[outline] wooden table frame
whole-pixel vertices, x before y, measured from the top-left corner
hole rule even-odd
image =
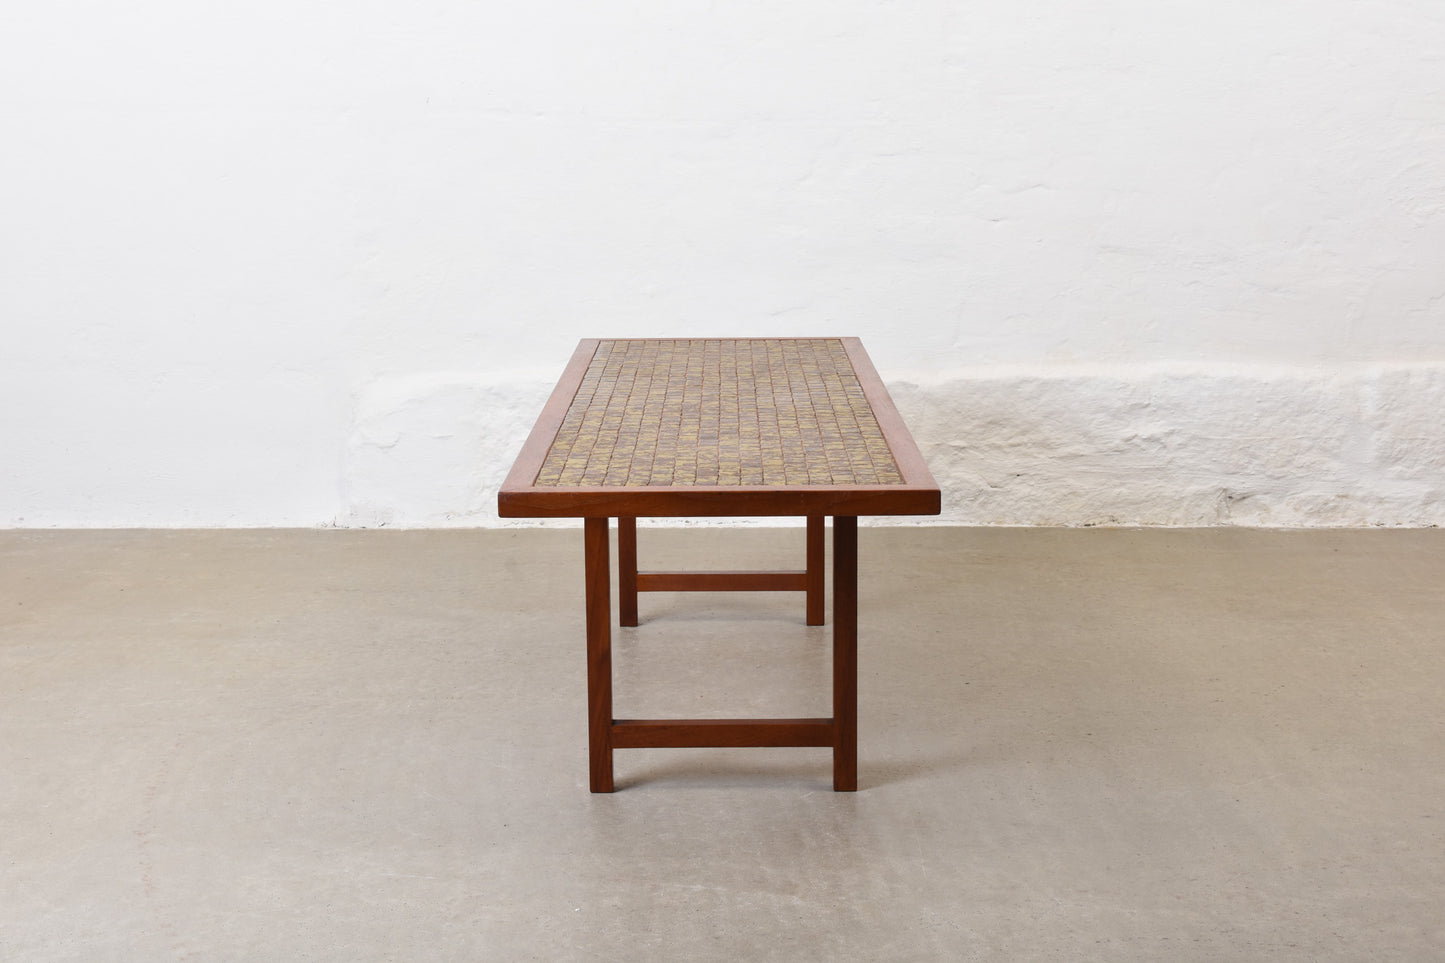
[[[833,715],[828,718],[759,719],[621,720],[612,718],[609,518],[585,518],[585,564],[589,721],[590,786],[593,793],[614,791],[612,752],[619,748],[791,747],[832,747],[834,754],[834,790],[853,791],[857,788],[857,684],[856,679],[857,517],[834,517]],[[804,572],[723,572],[639,573],[636,568],[635,517],[619,517],[619,567],[620,625],[637,626],[637,591],[806,591],[809,625],[822,625],[824,533],[822,516],[808,517],[807,568]]]
[[[534,483],[601,341],[584,339],[579,345],[498,495],[501,517],[583,517],[584,523],[590,787],[593,792],[613,792],[613,750],[632,748],[803,746],[833,749],[835,791],[857,789],[857,520],[860,515],[938,514],[941,493],[857,338],[827,339],[840,342],[901,476],[901,483],[833,485],[542,486]],[[651,591],[800,591],[806,594],[806,623],[824,623],[824,516],[833,516],[833,694],[832,717],[784,719],[613,719],[611,649],[610,517],[619,519],[619,623],[625,627],[638,624],[637,593]],[[636,518],[672,516],[799,516],[807,519],[806,566],[802,572],[638,572]]]
[[[638,592],[762,591],[798,591],[806,594],[806,624],[810,626],[824,625],[825,555],[825,539],[824,516],[808,516],[806,530],[806,557],[804,570],[783,572],[761,571],[699,572],[640,572],[637,565],[636,517],[618,517],[619,625],[626,627],[638,626]]]

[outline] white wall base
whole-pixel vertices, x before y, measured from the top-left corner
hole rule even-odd
[[[886,520],[890,523],[1043,526],[1248,526],[1269,527],[1438,526],[1445,521],[1445,364],[1347,369],[1165,365],[1116,367],[980,369],[940,382],[893,380],[888,385],[944,492],[941,517]],[[547,380],[505,382],[459,373],[391,377],[372,384],[361,398],[344,462],[342,526],[445,527],[542,524],[536,520],[501,520],[495,515],[495,493],[549,392]]]

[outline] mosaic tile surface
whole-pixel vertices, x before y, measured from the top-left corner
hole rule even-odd
[[[762,486],[903,484],[903,480],[840,341],[833,339],[779,339],[771,340],[609,340],[600,343],[534,484],[538,486]]]

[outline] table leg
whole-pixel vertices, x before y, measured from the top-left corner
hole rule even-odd
[[[833,649],[834,791],[857,791],[857,517],[835,517],[833,525],[834,548],[833,583],[834,610]]]
[[[623,626],[634,627],[639,624],[638,611],[638,575],[636,525],[636,517],[618,517],[619,623]]]
[[[806,624],[812,626],[824,625],[825,545],[824,517],[809,515],[807,519],[806,572]]]
[[[610,793],[614,790],[611,736],[612,712],[612,690],[610,616],[610,591],[608,518],[585,518],[585,580],[588,686],[589,757],[590,787],[594,793]]]

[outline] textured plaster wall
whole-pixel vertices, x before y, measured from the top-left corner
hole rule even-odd
[[[1445,365],[1359,365],[1333,372],[1276,366],[1147,364],[1040,369],[1002,366],[964,370],[946,379],[894,380],[890,389],[944,490],[944,515],[928,523],[1034,525],[1430,526],[1445,523]],[[369,392],[348,443],[346,521],[352,525],[495,525],[494,492],[548,392],[546,383],[512,383],[451,375],[384,380]]]
[[[949,517],[989,523],[1039,525],[1239,525],[1285,527],[1377,525],[1424,526],[1445,522],[1445,430],[1445,368],[1438,366],[1369,366],[1333,373],[1277,367],[1148,365],[1049,373],[990,370],[936,385],[898,384],[893,389],[938,477],[947,479],[943,509]]]
[[[0,525],[493,525],[491,493],[575,342],[581,336],[855,334],[863,337],[947,490],[945,520],[973,524],[1439,525],[1445,457],[1440,415],[1445,359],[1445,7],[1434,0],[1174,3],[733,2],[344,4],[266,0],[230,7],[162,0],[137,7],[71,0],[16,6],[0,22]]]

